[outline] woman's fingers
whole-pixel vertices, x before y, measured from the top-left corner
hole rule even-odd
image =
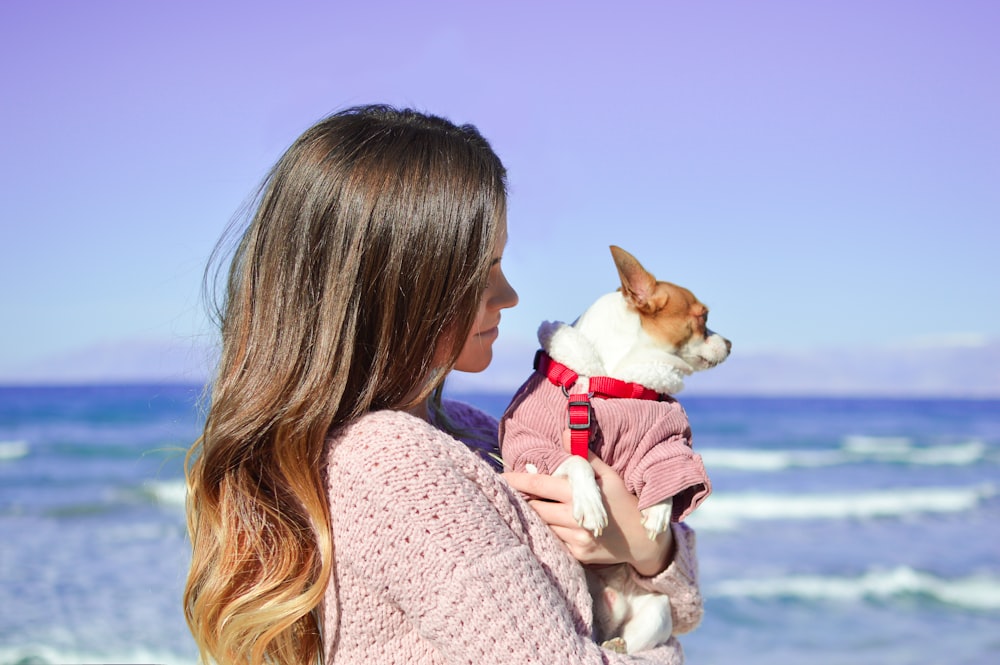
[[[558,502],[536,499],[532,499],[527,502],[548,526],[559,527],[565,529],[578,529],[580,528],[575,521],[572,514],[572,505],[564,502]]]
[[[588,460],[594,468],[595,472],[599,478],[609,475],[617,475],[613,469],[591,451],[588,454]]]
[[[602,549],[590,531],[577,527],[565,527],[550,525],[550,529],[563,544],[572,557],[578,561],[583,562],[591,561],[597,563],[599,558],[594,554]],[[609,561],[602,560],[599,562],[608,563]]]
[[[572,492],[567,478],[537,474],[509,472],[503,474],[508,483],[526,497],[532,507],[578,561],[586,564],[629,563],[642,574],[651,576],[664,569],[672,557],[672,534],[669,529],[654,540],[650,540],[643,526],[643,517],[638,508],[638,500],[628,490],[623,479],[608,465],[591,453],[589,457],[608,512],[609,524],[599,538],[577,524],[573,517]]]
[[[573,517],[572,496],[568,480],[564,478],[557,478],[536,474],[508,472],[503,474],[509,484],[527,497],[529,505],[550,528],[575,559],[583,561],[594,561],[594,552],[602,549],[591,532],[580,526]],[[609,562],[606,557],[599,557],[602,562]]]
[[[542,474],[535,474],[520,472],[506,472],[501,474],[511,486],[526,496],[561,503],[571,503],[572,495],[568,481],[564,478],[558,478]]]

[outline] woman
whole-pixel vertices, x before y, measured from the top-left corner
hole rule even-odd
[[[440,390],[448,370],[480,371],[489,364],[502,310],[518,300],[502,273],[501,256],[506,239],[506,172],[477,130],[424,114],[376,106],[337,113],[306,131],[279,160],[264,184],[251,222],[234,251],[221,313],[222,351],[203,434],[188,456],[188,522],[194,553],[185,595],[185,613],[204,660],[226,663],[405,662],[629,662],[629,657],[605,652],[590,638],[591,604],[582,569],[566,550],[585,563],[629,561],[647,587],[671,594],[677,627],[691,629],[700,617],[692,534],[683,527],[652,544],[639,529],[613,527],[640,522],[635,504],[613,472],[595,460],[615,523],[598,542],[571,521],[566,484],[557,479],[495,473],[485,459],[496,446],[496,421],[466,405],[441,401]],[[680,646],[675,639],[644,655],[656,662],[682,662]],[[517,490],[535,497],[528,505]]]

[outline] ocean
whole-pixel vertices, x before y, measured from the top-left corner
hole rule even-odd
[[[1000,662],[1000,401],[729,397],[681,396],[693,424],[695,449],[703,455],[714,492],[688,521],[697,531],[705,616],[700,628],[681,639],[691,665],[858,665],[986,665]],[[0,388],[0,665],[59,663],[194,663],[196,654],[179,608],[189,552],[183,513],[182,455],[199,430],[201,388],[196,386],[131,386],[123,387]],[[497,415],[507,400],[497,395],[456,395]]]

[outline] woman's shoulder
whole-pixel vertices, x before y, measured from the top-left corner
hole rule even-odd
[[[420,503],[431,504],[443,497],[451,502],[462,496],[467,502],[509,503],[510,499],[499,476],[474,452],[464,443],[417,417],[404,412],[387,410],[369,413],[334,431],[328,439],[323,472],[331,502],[341,507],[391,503],[420,497]],[[349,519],[352,511],[344,509],[342,519]]]
[[[447,446],[451,438],[425,421],[408,413],[394,410],[381,410],[367,413],[333,431],[328,440],[329,460],[344,463],[357,459],[372,460],[385,455],[405,454],[408,449],[424,449],[431,450]]]
[[[476,439],[485,436],[496,440],[496,421],[473,407],[459,403],[449,403],[445,408],[450,425],[460,431],[455,436],[413,415],[402,411],[386,410],[370,412],[333,431],[327,441],[326,465],[336,472],[345,471],[347,467],[367,469],[371,472],[380,469],[404,467],[414,468],[441,467],[452,467],[468,472],[468,467],[479,464],[478,457],[469,448],[466,438]]]
[[[498,420],[480,409],[468,403],[451,399],[443,399],[442,404],[442,410],[448,421],[460,431],[496,439],[498,426]]]

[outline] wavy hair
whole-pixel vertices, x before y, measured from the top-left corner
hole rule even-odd
[[[211,387],[203,433],[189,451],[186,464],[188,529],[194,550],[184,595],[184,612],[204,662],[306,664],[323,660],[318,608],[331,577],[334,548],[322,469],[324,443],[331,430],[371,410],[413,406],[439,390],[446,370],[455,362],[474,321],[506,203],[506,171],[477,129],[411,110],[368,106],[349,109],[324,119],[306,131],[275,164],[258,193],[251,218],[228,262],[228,275],[216,312],[221,331],[220,361]],[[221,243],[212,258],[226,266]]]

